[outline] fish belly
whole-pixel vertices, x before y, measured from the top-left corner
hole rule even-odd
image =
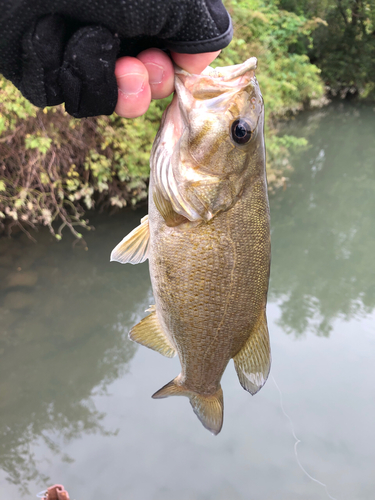
[[[180,382],[188,389],[203,394],[212,394],[217,390],[223,373],[230,359],[238,353],[247,341],[260,315],[265,309],[269,275],[270,245],[269,211],[265,179],[261,178],[245,189],[237,203],[228,211],[220,213],[210,221],[197,224],[186,223],[176,227],[168,227],[149,196],[150,244],[149,264],[157,314],[163,330],[176,347],[182,367]]]

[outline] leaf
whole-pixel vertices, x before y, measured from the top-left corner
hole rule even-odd
[[[47,152],[50,148],[52,141],[52,139],[48,137],[41,136],[37,135],[29,134],[25,136],[25,145],[26,149],[36,149],[42,154],[46,154]]]

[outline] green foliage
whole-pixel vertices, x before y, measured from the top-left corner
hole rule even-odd
[[[310,59],[322,70],[322,76],[334,95],[338,93],[344,96],[348,93],[359,93],[365,97],[375,97],[375,0],[323,0],[315,2],[308,0],[301,2],[294,0],[281,0],[281,5],[285,8],[294,12],[301,12],[301,9],[308,14],[312,13],[325,19],[325,24],[320,25],[313,35],[309,53]]]
[[[301,41],[312,44],[312,33],[323,21],[317,18],[308,19],[301,15],[280,9],[277,1],[253,0],[233,0],[225,2],[234,22],[235,34],[233,41],[222,53],[214,64],[221,65],[237,64],[252,56],[256,56],[258,60],[257,78],[265,100],[266,120],[267,168],[270,189],[284,185],[285,175],[290,167],[289,156],[291,151],[306,144],[291,138],[278,138],[276,134],[278,120],[288,114],[297,112],[306,105],[318,103],[324,96],[324,89],[320,76],[320,70],[310,62],[307,53],[308,48]],[[297,47],[300,53],[295,52]]]
[[[300,39],[304,38],[311,44],[313,30],[323,21],[316,19],[309,20],[294,13],[279,9],[276,1],[252,0],[230,0],[226,5],[231,14],[234,21],[235,37],[230,46],[224,50],[218,60],[218,64],[222,61],[227,65],[240,63],[247,58],[254,55],[258,57],[259,66],[257,77],[265,99],[268,118],[272,120],[284,115],[289,110],[295,111],[303,108],[303,104],[323,96],[324,90],[319,74],[320,70],[309,62],[306,48],[303,53],[297,53],[290,48],[296,47]]]
[[[49,137],[44,137],[37,134],[35,135],[31,134],[27,134],[25,138],[25,148],[28,149],[37,149],[43,156],[47,153],[50,148],[52,141],[53,140]]]
[[[61,239],[63,228],[68,227],[78,239],[83,235],[77,231],[77,226],[88,227],[84,214],[86,209],[92,209],[99,206],[119,208],[129,205],[134,206],[147,197],[147,183],[149,175],[149,157],[152,144],[167,100],[152,103],[146,116],[132,120],[126,120],[114,115],[93,119],[75,120],[65,113],[61,107],[39,110],[26,101],[9,81],[1,80],[0,121],[4,125],[0,138],[0,229],[10,231],[14,225],[27,224],[33,226],[40,224],[47,225],[56,239]]]
[[[163,111],[170,100],[153,101],[147,114],[132,121],[115,116],[76,120],[65,114],[61,107],[39,110],[26,101],[9,82],[0,79],[0,230],[5,228],[9,232],[14,224],[47,225],[57,239],[61,239],[63,227],[68,226],[78,239],[82,236],[76,228],[87,227],[88,221],[84,218],[85,210],[101,207],[116,208],[136,205],[147,197],[150,151]],[[300,13],[280,9],[277,0],[227,0],[226,5],[232,16],[235,28],[235,39],[214,64],[221,65],[237,64],[254,55],[258,57],[259,67],[257,74],[266,104],[266,128],[268,159],[268,179],[272,188],[285,183],[284,173],[289,167],[288,155],[291,150],[304,145],[303,141],[289,137],[277,138],[276,124],[280,117],[303,108],[305,104],[321,98],[324,92],[318,68],[310,63],[307,53],[312,44],[314,30],[324,22],[319,19],[307,17]]]
[[[31,103],[21,96],[18,90],[5,79],[0,79],[0,101],[1,105],[0,124],[0,134],[8,130],[12,130],[17,124],[19,120],[24,120],[30,117],[36,117],[36,113],[37,109]]]

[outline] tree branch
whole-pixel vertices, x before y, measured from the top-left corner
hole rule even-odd
[[[348,21],[347,16],[344,9],[343,10],[342,4],[342,0],[337,0],[338,7],[339,11],[341,14],[344,20],[346,26],[348,26]]]

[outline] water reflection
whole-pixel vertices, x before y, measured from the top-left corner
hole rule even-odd
[[[109,263],[109,251],[140,218],[130,213],[123,224],[124,215],[106,221],[100,229],[101,242],[94,233],[87,236],[89,251],[77,247],[72,250],[72,240],[67,235],[61,243],[54,243],[45,231],[38,234],[38,245],[34,244],[21,233],[12,240],[0,239],[0,322],[1,326],[0,345],[0,468],[6,472],[9,481],[18,485],[23,492],[27,492],[27,481],[38,479],[46,483],[47,479],[40,473],[30,444],[42,439],[53,452],[66,461],[71,460],[50,436],[55,435],[67,441],[87,433],[112,434],[116,429],[105,429],[102,423],[104,414],[97,411],[91,397],[94,393],[105,390],[106,386],[123,373],[135,351],[135,345],[128,340],[127,332],[134,322],[134,316],[140,316],[149,302],[150,289],[147,265],[122,267],[120,274],[118,265]]]
[[[373,263],[375,252],[375,143],[374,139],[375,113],[374,108],[346,105],[333,105],[319,112],[306,114],[287,127],[287,133],[308,137],[311,147],[292,160],[294,169],[286,190],[277,193],[271,198],[272,221],[272,264],[270,298],[279,300],[281,311],[280,325],[287,331],[300,334],[310,328],[320,335],[329,336],[333,319],[339,316],[346,319],[371,312],[375,306],[375,267]]]
[[[127,330],[137,322],[152,299],[147,265],[123,266],[107,262],[113,246],[136,225],[146,212],[91,219],[98,230],[87,235],[89,251],[73,246],[68,234],[61,243],[53,242],[48,233],[40,232],[36,246],[20,233],[12,240],[0,239],[0,465],[10,481],[26,492],[29,483],[42,482],[40,490],[49,482],[40,471],[46,471],[59,481],[64,468],[61,462],[77,461],[64,476],[71,478],[77,498],[106,499],[124,490],[129,498],[247,498],[250,490],[256,498],[318,498],[313,491],[299,483],[291,438],[279,408],[279,397],[270,383],[253,400],[245,397],[233,369],[226,370],[227,432],[217,441],[199,428],[185,401],[170,401],[158,406],[149,396],[178,369],[147,349],[141,349],[136,358],[138,378],[124,377],[136,346],[127,340]],[[309,471],[321,466],[319,477],[337,475],[340,485],[342,476],[353,481],[345,498],[372,498],[371,493],[358,494],[358,485],[373,492],[373,479],[365,465],[372,459],[373,384],[373,365],[368,353],[373,352],[373,329],[361,322],[345,325],[322,347],[322,340],[308,335],[305,342],[293,342],[273,323],[279,315],[283,330],[299,334],[311,328],[320,335],[328,335],[334,318],[367,314],[375,307],[375,269],[372,262],[375,251],[375,146],[373,138],[375,114],[371,109],[333,107],[298,118],[298,125],[288,126],[288,133],[307,135],[312,147],[294,160],[295,169],[285,190],[271,197],[273,244],[270,301],[277,300],[281,309],[271,303],[268,312],[273,344],[274,366],[279,368],[280,385],[288,388],[287,406],[301,427],[305,442],[316,427],[323,429]],[[110,387],[115,403],[104,420],[108,399],[92,397],[116,380]],[[122,430],[114,440],[97,443],[91,433],[113,435],[118,425]],[[37,460],[47,455],[44,442],[57,458],[47,465]],[[319,372],[310,379],[319,359]],[[353,426],[351,422],[361,420],[361,426]],[[17,491],[12,498],[21,498]]]

